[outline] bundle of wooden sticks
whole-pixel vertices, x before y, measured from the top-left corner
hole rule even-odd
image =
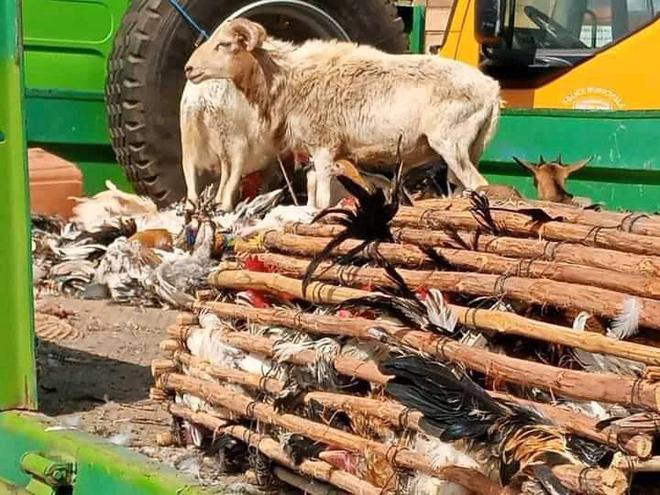
[[[527,201],[497,203],[476,195],[470,198],[435,199],[400,208],[389,222],[391,238],[379,238],[358,230],[339,238],[352,224],[352,215],[327,216],[320,222],[260,233],[250,239],[235,239],[233,258],[222,261],[208,281],[214,289],[200,294],[190,312],[182,313],[161,347],[164,357],[152,363],[155,384],[152,395],[171,411],[178,440],[221,451],[227,471],[250,471],[250,479],[264,490],[286,484],[308,492],[333,491],[375,495],[391,492],[418,494],[457,494],[570,493],[595,494],[650,493],[660,467],[654,444],[660,421],[660,216],[607,212]]]

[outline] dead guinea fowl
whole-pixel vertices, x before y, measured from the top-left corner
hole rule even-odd
[[[417,356],[408,356],[387,360],[379,366],[381,372],[395,377],[386,384],[387,393],[406,406],[421,411],[424,416],[421,425],[426,432],[448,442],[464,439],[496,445],[501,462],[500,473],[501,482],[506,485],[515,477],[523,473],[533,476],[542,484],[548,493],[566,494],[570,493],[548,469],[538,466],[581,462],[591,466],[599,462],[605,462],[610,450],[586,440],[565,435],[536,412],[514,404],[494,400],[464,372]]]

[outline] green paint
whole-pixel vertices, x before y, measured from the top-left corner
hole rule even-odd
[[[7,481],[0,478],[0,495],[33,495],[25,489],[21,487],[17,487],[17,486]]]
[[[109,138],[103,93],[97,92],[89,92],[54,90],[43,90],[27,89],[26,94],[26,113],[28,124],[28,142],[98,145],[109,146]]]
[[[93,194],[105,189],[105,179],[109,179],[123,189],[131,190],[123,172],[117,164],[110,145],[103,93],[105,82],[107,60],[111,51],[114,35],[120,24],[129,0],[95,0],[91,3],[77,0],[23,0],[23,16],[25,55],[27,138],[30,146],[40,146],[78,164],[84,175],[84,189],[86,194]]]
[[[520,188],[522,193],[535,198],[535,193],[530,176],[512,161],[512,155],[537,162],[541,154],[546,159],[553,159],[561,153],[564,163],[593,155],[594,159],[583,171],[570,178],[567,189],[576,196],[585,196],[610,208],[649,211],[660,211],[660,141],[657,137],[660,127],[660,111],[641,112],[563,111],[539,110],[507,110],[503,114],[497,134],[485,154],[480,167],[492,182],[510,184]]]
[[[0,205],[0,231],[5,236],[0,248],[0,341],[0,411],[12,408],[37,408],[36,386],[31,272],[29,208],[24,123],[22,103],[23,99],[22,56],[20,45],[19,13],[17,0],[0,0],[0,19],[4,20],[0,33],[0,128],[3,138],[0,142],[0,197],[4,199]],[[0,441],[0,447],[5,448],[6,444]]]
[[[74,494],[109,495],[113,494],[150,495],[160,494],[185,495],[207,495],[220,492],[205,489],[173,470],[123,448],[111,445],[99,439],[81,432],[57,427],[54,421],[41,415],[11,412],[0,413],[0,443],[3,447],[0,451],[0,478],[20,486],[26,486],[31,478],[20,467],[20,461],[25,452],[35,452],[42,453],[48,457],[59,456],[75,460],[76,470]]]
[[[413,6],[412,19],[412,28],[409,34],[409,43],[410,51],[415,54],[420,54],[424,52],[425,24],[425,6],[421,5]]]

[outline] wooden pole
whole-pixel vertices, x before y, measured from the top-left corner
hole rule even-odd
[[[511,402],[536,410],[567,432],[618,448],[631,455],[641,458],[646,458],[651,454],[653,443],[650,434],[619,434],[618,430],[609,427],[598,429],[596,420],[580,413],[566,410],[552,405],[535,402],[496,392],[487,392],[494,398]],[[400,421],[404,421],[406,427],[418,429],[421,413],[410,410],[404,413],[405,408],[396,402],[381,403],[372,399],[320,392],[313,392],[306,395],[306,400],[317,400],[329,407],[343,409],[347,407],[371,411],[375,416],[396,426]],[[387,383],[388,377],[380,373],[374,363],[351,360],[346,363],[347,358],[336,356],[334,363],[335,367],[341,374],[380,385]],[[248,373],[216,367],[207,363],[206,371],[211,375],[231,382],[262,389],[267,385],[269,391],[281,391],[281,383],[271,379],[274,386],[269,386],[262,378]],[[221,340],[236,346],[247,352],[258,353],[272,358],[274,342],[267,338],[257,337],[254,341],[242,334],[219,334]],[[181,351],[177,351],[173,357],[178,362],[195,364],[202,361]],[[312,353],[295,356],[296,364],[302,365],[313,364],[315,359]],[[186,335],[190,330],[177,326],[171,326],[170,333],[178,338]],[[163,370],[172,369],[170,365],[158,367]]]
[[[474,232],[461,232],[457,233],[463,241],[475,251],[496,254],[512,258],[518,258],[551,261],[588,266],[624,273],[656,277],[660,276],[660,256],[648,256],[586,246],[579,244],[552,241],[481,234],[477,236]],[[436,248],[441,247],[457,249],[461,247],[453,237],[443,231],[403,227],[391,229],[399,241],[424,247]],[[343,226],[322,224],[290,224],[285,227],[285,232],[300,235],[318,237],[332,237],[342,230]],[[267,232],[264,246],[276,249],[277,245],[271,246],[268,241],[278,239],[272,232]]]
[[[227,427],[226,422],[207,413],[201,412],[195,412],[179,404],[171,404],[169,408],[170,413],[192,423],[198,424],[213,432],[221,431],[240,440],[257,449],[265,455],[282,465],[331,484],[356,495],[381,495],[381,490],[349,473],[339,470],[327,462],[316,460],[305,460],[297,466],[283,450],[276,441],[266,435],[261,435],[242,426],[236,425]]]
[[[493,274],[509,274],[527,278],[546,279],[602,288],[638,296],[660,299],[660,279],[646,275],[624,273],[612,270],[568,263],[506,257],[493,254],[462,249],[434,248],[453,267],[458,269]],[[299,237],[271,232],[267,234],[269,245],[281,252],[310,256],[318,255],[329,241],[325,238]],[[381,243],[378,248],[381,256],[394,263],[414,267],[429,266],[431,261],[415,244],[391,244]],[[360,241],[350,240],[343,243],[334,250],[335,256],[344,255]],[[371,257],[369,252],[364,252],[361,257]],[[419,243],[429,245],[427,233],[425,242]]]
[[[216,332],[215,336],[225,343],[247,352],[252,352],[273,358],[274,354],[273,348],[274,341],[270,339],[240,332]],[[334,360],[334,367],[337,372],[348,377],[359,378],[377,384],[383,384],[387,381],[387,377],[379,372],[376,365],[349,357],[337,356]],[[314,351],[308,350],[296,353],[288,358],[287,362],[298,365],[314,364],[317,360]],[[168,333],[180,341],[185,342],[193,329],[189,327],[181,327],[174,325],[168,328]]]
[[[621,251],[647,255],[660,255],[660,237],[653,237],[623,232],[617,230],[553,221],[542,223],[534,223],[526,214],[492,211],[492,217],[499,226],[502,233],[518,236],[537,237],[542,239],[577,243],[589,246],[600,247]],[[460,230],[476,231],[484,229],[470,212],[454,211],[426,210],[419,208],[401,207],[392,224],[398,227],[407,227],[440,229],[448,227]]]
[[[612,339],[596,333],[575,331],[569,328],[533,320],[507,312],[466,308],[461,306],[449,305],[450,310],[454,312],[460,323],[467,327],[489,332],[495,332],[519,336],[560,345],[582,349],[589,352],[612,355],[648,364],[657,364],[660,360],[660,349],[640,344]],[[198,303],[198,308],[207,307],[221,317],[236,320],[247,320],[253,323],[263,325],[292,325],[292,313],[277,309],[255,308],[226,303]],[[364,327],[373,325],[373,321],[365,319],[352,319],[348,321],[329,315],[315,315],[303,313],[295,313],[295,321],[298,328],[312,333],[336,335],[343,331],[348,335],[359,337],[364,335]]]
[[[197,357],[182,351],[176,351],[173,357],[175,361],[188,367],[195,369],[212,377],[221,380],[249,387],[256,388],[272,393],[277,393],[283,391],[284,385],[281,381],[269,377],[261,376],[230,368],[219,367]],[[153,376],[157,376],[156,372]]]
[[[506,271],[502,266],[502,276],[482,273],[400,269],[398,270],[408,285],[415,287],[436,288],[443,291],[476,296],[504,297],[529,304],[550,305],[564,310],[585,311],[606,318],[614,318],[623,310],[626,299],[631,296],[623,293],[591,286],[545,279],[525,278],[526,275],[539,269],[537,275],[544,275],[540,265],[536,268],[530,264],[525,264],[526,273],[519,276],[516,270]],[[365,266],[337,265],[330,270],[325,269],[330,265],[324,264],[313,276],[318,280],[332,281],[339,280],[348,285],[360,284],[378,287],[396,287],[384,270]],[[279,272],[289,276],[302,277],[306,272],[309,261],[269,253],[256,255],[265,262],[277,268]],[[660,329],[660,300],[638,297],[641,306],[640,323],[649,328]],[[406,252],[406,256],[411,256],[416,248],[412,246],[395,246],[400,250]],[[388,246],[381,245],[378,252],[390,259]],[[358,242],[349,240],[339,251],[347,251]],[[456,251],[452,256],[468,258],[471,253],[463,251]],[[613,282],[620,274],[610,277]],[[584,267],[584,273],[589,272],[590,268]],[[584,283],[591,275],[582,278]],[[600,276],[604,277],[609,275],[601,272]],[[490,262],[484,259],[483,266]],[[550,270],[549,266],[544,269]]]
[[[434,468],[425,456],[403,449],[397,449],[338,429],[289,414],[281,414],[268,405],[254,400],[247,396],[237,393],[232,389],[180,374],[171,373],[162,375],[157,379],[163,388],[181,393],[187,393],[203,398],[209,402],[224,407],[244,416],[253,418],[268,424],[278,426],[291,432],[300,434],[317,441],[338,446],[349,451],[363,455],[365,451],[371,451],[387,459],[391,464],[419,471],[432,476],[436,476],[457,483],[478,494],[489,495],[501,494],[502,489],[482,474],[474,470],[455,466],[449,466]]]
[[[543,364],[510,357],[467,346],[445,338],[440,338],[428,332],[421,332],[379,323],[378,327],[390,332],[391,338],[400,343],[448,361],[457,361],[478,372],[497,377],[506,381],[537,387],[574,398],[632,405],[660,411],[660,385],[643,380],[636,380],[612,374],[603,374],[556,368]],[[209,278],[210,282],[220,287],[241,290],[249,288],[287,293],[297,298],[314,302],[337,303],[369,294],[365,291],[332,286],[314,282],[308,288],[306,295],[302,295],[302,282],[275,274],[242,271],[238,272],[223,272],[212,274]],[[364,338],[370,338],[367,330],[374,325],[372,321],[369,326],[364,328]],[[292,327],[295,328],[296,319],[292,318]]]
[[[601,211],[587,210],[576,206],[542,201],[525,199],[512,201],[490,200],[491,206],[511,209],[530,208],[540,208],[552,217],[561,217],[563,222],[575,223],[589,226],[616,229],[636,234],[660,237],[660,216],[636,212],[620,213],[609,211]],[[466,198],[435,198],[415,202],[415,208],[460,211],[468,211],[471,207],[471,201]]]
[[[660,456],[655,456],[649,459],[643,460],[628,456],[615,455],[614,459],[612,463],[613,467],[622,471],[637,473],[660,472]]]
[[[612,339],[592,332],[577,332],[568,328],[533,320],[511,313],[499,311],[482,310],[453,305],[448,306],[455,313],[461,323],[468,327],[486,331],[492,331],[523,336],[529,338],[582,349],[592,352],[613,355],[656,366],[660,359],[660,349],[646,345]],[[280,283],[284,283],[299,298],[303,299],[299,281],[274,274],[260,274],[256,272],[220,272],[211,277],[213,283],[219,283],[226,288],[231,288],[235,283],[246,289],[256,283],[260,288],[268,290],[269,283],[281,288]],[[367,295],[365,291],[345,288],[341,291],[335,290],[331,286],[319,283],[313,283],[307,293],[308,298],[318,299],[320,290],[329,298],[316,302],[339,303],[348,299]],[[341,273],[342,267],[333,267],[322,276],[330,280],[345,280],[348,276]],[[318,314],[311,317],[301,316],[301,321],[305,321],[307,330],[319,329],[320,325],[314,325],[310,319],[319,319]],[[231,313],[223,316],[240,317],[240,312],[244,309],[223,306]],[[386,282],[379,269],[358,268],[360,272],[364,270],[376,270],[379,274],[379,279]],[[274,320],[263,321],[264,324],[279,324]],[[418,286],[420,281],[409,280],[413,286]],[[298,265],[298,275],[303,271],[302,265]],[[247,309],[255,318],[257,313],[251,309]],[[407,272],[401,271],[405,279]],[[260,315],[269,315],[266,311]]]

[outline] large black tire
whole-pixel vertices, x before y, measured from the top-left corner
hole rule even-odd
[[[186,192],[180,162],[180,137],[178,119],[179,100],[185,82],[183,68],[199,37],[166,0],[134,0],[127,11],[115,39],[113,51],[109,59],[106,98],[111,139],[118,160],[138,193],[148,195],[161,206],[180,200]],[[370,44],[391,53],[401,53],[409,49],[403,23],[392,0],[289,0],[291,4],[304,3],[321,10],[335,21],[353,41]],[[247,5],[256,4],[257,0],[186,0],[181,3],[193,18],[209,33],[221,22]],[[289,32],[288,25],[280,20],[278,25],[269,30],[273,35],[298,41],[308,36],[304,30]],[[259,16],[246,15],[262,22]],[[329,37],[325,34],[312,34],[317,37]]]

